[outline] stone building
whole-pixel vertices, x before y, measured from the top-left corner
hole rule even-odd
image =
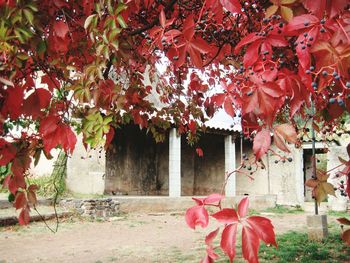
[[[252,142],[241,139],[239,127],[227,122],[223,123],[211,122],[209,126],[208,132],[202,135],[198,144],[194,147],[189,146],[183,136],[178,136],[175,128],[170,129],[165,141],[161,143],[156,143],[151,135],[133,125],[125,126],[117,131],[112,143],[107,151],[93,151],[86,153],[82,145],[78,145],[74,155],[68,160],[67,175],[67,184],[71,191],[88,194],[102,194],[124,196],[168,196],[172,197],[191,196],[203,196],[217,192],[221,192],[226,174],[232,171],[241,164],[242,159],[241,152],[248,156],[252,155]],[[303,205],[305,201],[311,201],[311,191],[305,187],[305,182],[311,175],[310,151],[312,142],[305,142],[301,147],[297,148],[293,145],[289,146],[291,153],[287,155],[272,146],[274,151],[282,156],[291,157],[292,161],[282,161],[270,153],[263,157],[264,168],[253,172],[248,164],[238,173],[231,175],[224,190],[226,196],[230,197],[247,195],[273,198],[277,204],[288,205]],[[346,148],[335,140],[330,140],[326,143],[316,142],[316,148],[317,158],[323,160],[321,164],[329,169],[339,165],[338,155],[347,158]],[[200,147],[204,153],[203,157],[197,156],[196,147]]]

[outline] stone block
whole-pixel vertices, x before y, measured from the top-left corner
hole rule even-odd
[[[309,240],[321,241],[322,240],[328,236],[327,216],[328,215],[309,215],[311,216],[307,216],[307,231]]]

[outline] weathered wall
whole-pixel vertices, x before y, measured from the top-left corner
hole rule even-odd
[[[244,173],[237,173],[236,177],[237,191],[237,195],[242,195],[246,194],[251,195],[263,195],[268,194],[277,196],[277,204],[292,205],[301,204],[303,201],[303,184],[302,180],[303,176],[302,167],[302,150],[290,146],[291,154],[287,155],[278,150],[273,145],[273,149],[279,154],[288,157],[292,157],[292,162],[284,162],[279,161],[276,165],[275,160],[279,159],[269,153],[269,155],[262,158],[263,161],[266,167],[265,169],[258,169],[255,173],[250,174],[254,167],[252,165],[252,170],[248,170],[249,165],[241,171]],[[248,157],[252,155],[252,144],[245,142],[243,146],[244,151]],[[237,167],[240,163],[241,158],[238,152],[236,159]],[[239,143],[237,142],[238,146],[236,151],[240,152],[239,147]],[[253,180],[248,177],[247,174],[253,178]]]
[[[347,151],[346,146],[334,146],[329,149],[330,150],[327,154],[327,170],[329,170],[333,169],[328,180],[332,184],[337,187],[339,184],[340,186],[340,181],[343,180],[346,184],[346,177],[343,175],[339,176],[335,176],[340,173],[337,172],[341,171],[344,167],[344,166],[337,168],[335,168],[341,164],[338,157],[340,157],[346,160],[348,160],[349,159]],[[329,194],[328,199],[330,208],[335,211],[346,211],[347,207],[347,202],[348,198],[341,195],[340,190],[335,191],[336,197],[330,196]]]
[[[138,126],[128,125],[121,129],[117,129],[112,143],[107,151],[106,162],[105,193],[109,194],[126,195],[168,195],[168,155],[169,153],[168,138],[162,143],[155,143],[151,134],[146,134],[146,130],[140,130]]]
[[[168,195],[169,175],[169,142],[168,138],[162,143],[156,143],[151,135],[135,126],[130,125],[116,131],[115,137],[110,147],[107,152],[106,163],[105,193],[109,194],[126,195]],[[224,179],[224,135],[206,134],[201,136],[200,142],[194,147],[189,146],[184,135],[181,139],[181,195],[206,195],[215,192],[220,192]],[[195,150],[198,146],[202,148],[205,156],[199,157]]]
[[[82,143],[81,136],[78,136],[78,140],[76,145],[75,150],[73,155],[67,159],[67,176],[66,180],[67,188],[71,191],[76,193],[89,194],[103,194],[104,188],[105,160],[105,154],[103,150],[91,150],[87,153]]]
[[[190,147],[186,141],[186,137],[182,137],[181,164],[182,195],[206,195],[217,192],[221,192],[225,176],[224,136],[216,134],[203,134],[200,139],[198,145],[203,151],[203,156],[199,157],[196,152],[194,147]]]

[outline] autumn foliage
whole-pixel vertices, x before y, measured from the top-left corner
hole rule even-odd
[[[175,125],[180,133],[187,133],[189,140],[195,141],[199,131],[206,129],[203,124],[221,106],[231,116],[241,116],[244,135],[252,139],[256,162],[269,150],[272,143],[285,152],[289,152],[290,144],[298,144],[301,136],[306,134],[306,124],[302,128],[294,119],[300,117],[320,134],[329,134],[339,123],[340,118],[350,110],[350,80],[349,76],[350,50],[350,14],[348,0],[266,0],[258,1],[222,0],[166,1],[150,0],[74,0],[70,1],[56,0],[0,0],[0,165],[7,167],[8,172],[2,179],[3,186],[15,196],[14,206],[20,210],[20,223],[28,224],[30,207],[36,203],[35,186],[27,183],[28,168],[37,162],[41,155],[50,158],[52,149],[59,148],[69,154],[74,151],[77,133],[81,133],[87,148],[106,147],[113,137],[115,128],[127,123],[132,122],[152,132],[156,140],[162,140],[170,125]],[[228,212],[231,216],[224,231],[228,237],[234,232],[244,210]],[[273,244],[271,239],[264,239],[257,229],[259,223],[246,219],[245,236],[256,237]],[[197,200],[198,206],[191,211],[201,215],[199,223],[205,226],[207,215],[203,208],[208,200]],[[348,184],[346,192],[350,194],[349,162],[344,162],[344,175]],[[246,256],[249,261],[255,262],[256,241]],[[309,184],[324,186],[325,175],[321,175]],[[225,243],[224,250],[232,260],[234,255],[231,244]],[[156,93],[158,104],[148,98]],[[309,113],[312,104],[316,111]],[[206,244],[211,246],[211,235]],[[204,154],[197,148],[198,155]]]
[[[260,244],[260,240],[266,243],[277,247],[274,230],[270,220],[264,217],[258,216],[253,216],[247,217],[249,202],[248,197],[243,198],[239,203],[237,209],[229,208],[221,208],[221,200],[225,197],[218,194],[213,194],[203,199],[193,198],[197,205],[190,208],[186,211],[186,221],[189,227],[195,229],[196,226],[207,227],[209,222],[209,216],[205,206],[214,206],[220,208],[220,210],[210,216],[215,219],[220,223],[224,225],[220,241],[220,248],[229,258],[231,263],[236,255],[236,242],[239,229],[241,227],[242,245],[242,252],[243,258],[250,262],[258,262],[258,252]],[[219,248],[212,243],[219,233],[220,228],[218,228],[210,233],[205,237],[206,251],[207,253],[202,262],[206,263],[211,262],[219,258],[218,254],[214,250]]]

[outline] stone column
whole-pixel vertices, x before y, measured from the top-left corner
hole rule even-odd
[[[169,138],[169,196],[172,197],[180,197],[181,195],[181,136],[178,136],[177,132],[175,128],[170,129]]]
[[[236,168],[236,160],[235,143],[234,136],[230,135],[229,135],[225,137],[225,173],[229,173],[235,170]],[[236,195],[236,173],[232,173],[234,174],[231,174],[227,182],[225,189],[225,195],[228,197],[232,197]]]

